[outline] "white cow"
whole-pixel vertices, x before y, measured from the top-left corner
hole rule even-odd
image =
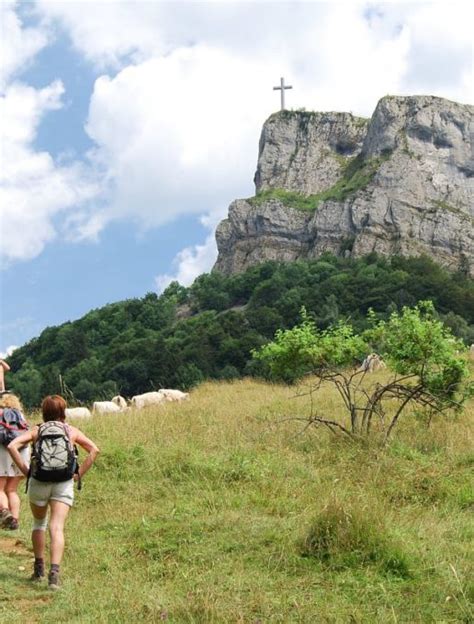
[[[159,389],[159,393],[163,395],[167,401],[181,401],[189,399],[189,393],[185,393],[179,390],[171,389]]]
[[[127,402],[122,396],[118,395],[112,398],[111,401],[117,405],[121,410],[123,410],[127,409]]]
[[[133,396],[131,400],[131,406],[137,409],[141,409],[148,406],[153,405],[157,405],[161,404],[166,401],[165,395],[159,392],[149,392],[139,395]]]
[[[90,411],[87,407],[77,407],[73,408],[66,408],[65,413],[67,418],[91,418],[92,415]]]
[[[362,364],[356,372],[369,372],[371,373],[387,367],[381,356],[375,353],[370,353],[364,360]]]
[[[111,401],[97,401],[93,403],[93,414],[101,414],[121,412],[121,408],[115,403]]]
[[[470,348],[469,349],[469,359],[473,361],[474,361],[474,344],[471,344]]]

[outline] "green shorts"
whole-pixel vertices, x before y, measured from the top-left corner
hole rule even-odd
[[[50,500],[55,500],[66,504],[71,507],[73,505],[74,497],[74,480],[72,479],[62,482],[55,483],[53,482],[42,482],[30,477],[28,491],[29,501],[35,505],[41,507],[46,506]]]

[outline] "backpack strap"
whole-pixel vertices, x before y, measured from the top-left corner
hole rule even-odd
[[[76,466],[75,475],[76,473],[78,478],[77,481],[77,488],[79,491],[82,490],[82,480],[79,472],[78,451],[78,450],[75,444],[74,446],[74,450],[76,457]]]
[[[25,491],[25,495],[28,491],[28,489],[31,476],[31,463],[28,470],[28,473],[26,478]]]
[[[31,459],[30,463],[27,476],[26,478],[25,491],[25,495],[28,491],[28,489],[32,471]],[[36,442],[37,442],[38,436],[35,442],[31,441],[31,455],[33,455],[35,447]],[[41,426],[41,422],[40,424],[37,424],[33,426],[36,427],[38,431],[38,435],[39,435],[39,431]]]
[[[3,427],[11,431],[21,431],[25,430],[25,427],[21,426],[21,428],[15,427],[15,426],[3,421],[2,420],[1,425]]]
[[[67,436],[72,449],[75,455],[76,460],[75,471],[74,475],[77,475],[77,489],[80,490],[82,489],[82,481],[79,472],[79,463],[78,459],[79,455],[77,446],[72,443],[71,436],[71,430],[69,424],[61,422],[60,423],[64,430]]]

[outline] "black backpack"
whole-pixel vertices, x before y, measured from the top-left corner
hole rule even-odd
[[[48,421],[39,426],[37,439],[33,445],[31,459],[29,475],[39,481],[46,482],[61,482],[66,481],[74,477],[78,472],[77,448],[71,443],[68,426],[61,422],[57,421]]]
[[[21,412],[21,411],[15,408],[0,408],[0,444],[6,446],[17,437],[28,430],[28,425]]]

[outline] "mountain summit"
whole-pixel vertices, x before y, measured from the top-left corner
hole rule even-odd
[[[349,113],[293,111],[281,111],[272,115],[264,124],[260,140],[257,170],[255,176],[256,196],[237,200],[230,205],[228,217],[219,224],[216,235],[219,254],[214,269],[226,274],[239,272],[265,260],[292,260],[314,258],[327,251],[340,255],[357,257],[373,251],[383,255],[401,254],[407,256],[426,254],[444,266],[474,275],[474,107],[431,96],[385,97],[380,100],[371,119],[356,117]]]

